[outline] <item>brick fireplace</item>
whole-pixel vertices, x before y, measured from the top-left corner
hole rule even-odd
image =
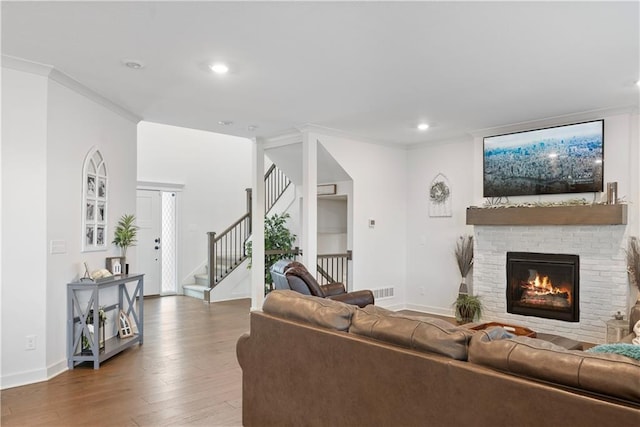
[[[521,252],[506,252],[506,263],[507,287],[506,293],[507,309],[508,313],[575,322],[579,322],[580,273],[579,256],[571,254],[560,254]]]
[[[606,331],[605,321],[611,319],[616,311],[627,313],[629,290],[624,249],[626,245],[626,225],[478,225],[474,226],[474,244],[473,291],[482,298],[484,305],[483,320],[499,321],[526,326],[538,332],[551,333],[586,342],[605,343]],[[507,309],[507,252],[521,252],[567,254],[574,254],[579,257],[579,321],[572,321],[535,317],[529,315],[509,313]]]

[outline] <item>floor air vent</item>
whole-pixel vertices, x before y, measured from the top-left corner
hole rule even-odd
[[[388,288],[384,288],[376,289],[372,290],[375,299],[389,298],[394,296],[394,290],[393,286]]]

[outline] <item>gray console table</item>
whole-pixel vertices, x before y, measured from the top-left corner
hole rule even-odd
[[[83,362],[93,362],[94,369],[99,369],[100,363],[134,345],[143,343],[144,289],[143,274],[131,274],[127,275],[120,275],[94,281],[84,281],[69,283],[67,287],[67,345],[68,367],[70,369]],[[133,336],[125,338],[115,336],[106,340],[104,350],[100,350],[99,323],[100,291],[118,286],[118,303],[103,307],[105,311],[122,310],[126,313],[137,330]],[[83,353],[80,349],[83,334],[88,337],[93,337],[89,342],[89,352]],[[89,330],[87,320],[91,310],[97,314],[93,316],[93,330],[97,332],[92,335]],[[89,296],[88,301],[85,307],[81,306],[79,295]],[[133,292],[130,293],[126,285],[132,282],[136,282]]]

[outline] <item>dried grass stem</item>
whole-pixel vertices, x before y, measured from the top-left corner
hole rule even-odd
[[[473,259],[474,255],[473,250],[473,236],[468,235],[460,236],[460,237],[456,245],[455,251],[454,251],[460,273],[463,278],[467,276],[473,264]]]
[[[626,252],[627,258],[627,269],[631,283],[635,285],[640,292],[640,242],[637,237],[630,237],[629,239],[628,248]]]

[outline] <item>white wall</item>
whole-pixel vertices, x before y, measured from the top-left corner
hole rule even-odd
[[[109,231],[122,213],[135,211],[135,122],[104,106],[104,102],[93,100],[43,75],[3,68],[2,150],[3,244],[2,273],[2,388],[44,380],[66,369],[66,284],[76,279],[80,262],[87,261],[92,269],[104,266],[105,257],[117,254],[115,246],[100,252],[81,253],[82,168],[85,155],[93,145],[97,146],[105,155],[109,177]],[[64,241],[65,253],[52,255],[48,252],[50,240]],[[36,335],[36,350],[25,351],[26,335]]]
[[[319,141],[349,175],[353,181],[352,198],[353,202],[352,223],[353,239],[352,245],[353,255],[353,276],[352,289],[371,289],[395,287],[395,297],[380,301],[380,305],[391,307],[402,307],[404,303],[404,290],[406,281],[407,195],[407,153],[405,149],[385,146],[333,136],[321,135]],[[368,219],[376,219],[376,228],[369,228]]]
[[[47,241],[61,240],[66,242],[66,254],[48,254],[48,278],[50,285],[47,291],[47,367],[54,372],[61,370],[55,365],[66,358],[66,289],[63,285],[74,279],[78,272],[78,265],[86,261],[91,270],[105,267],[105,256],[120,256],[120,250],[110,243],[113,239],[113,231],[121,215],[134,213],[136,208],[136,124],[54,81],[50,81],[48,95],[47,164]],[[84,236],[81,227],[82,168],[86,155],[93,146],[100,150],[106,162],[108,182],[108,203],[106,239],[109,244],[107,251],[81,253],[81,240]],[[101,306],[118,301],[114,288],[111,293],[100,294]],[[129,263],[135,267],[135,252],[127,255]],[[114,325],[115,311],[109,314],[108,327]],[[103,296],[111,299],[102,301]]]
[[[340,199],[319,196],[318,199],[318,235],[317,240],[318,254],[344,253],[348,248],[347,246],[348,202],[346,198]]]
[[[409,150],[408,160],[407,231],[407,285],[406,294],[407,308],[415,310],[445,315],[451,315],[451,305],[457,295],[461,277],[453,253],[456,242],[461,234],[473,234],[473,229],[465,225],[466,219],[466,209],[473,197],[473,182],[478,178],[473,175],[474,150],[472,140],[468,139],[459,141],[429,145]],[[432,181],[438,174],[443,174],[450,182],[452,217],[429,217],[429,192]]]
[[[47,146],[46,142],[47,122],[47,81],[46,77],[3,68],[2,83],[2,230],[2,331],[1,335],[2,347],[1,387],[5,388],[22,383],[38,381],[46,378],[47,294],[46,211]],[[25,339],[27,335],[36,335],[36,350],[25,351]],[[56,286],[65,289],[66,280]],[[59,308],[64,312],[66,304]]]
[[[221,232],[246,213],[246,188],[251,188],[251,140],[220,134],[148,122],[140,122],[138,126],[138,181],[177,184],[184,184],[179,200],[178,234],[179,238],[178,277],[180,283],[194,283],[192,274],[205,263],[207,256],[207,231]],[[243,289],[228,289],[236,298],[250,296],[248,287],[243,285]],[[225,299],[232,298],[231,294],[225,295],[223,282],[216,291],[216,298]]]

